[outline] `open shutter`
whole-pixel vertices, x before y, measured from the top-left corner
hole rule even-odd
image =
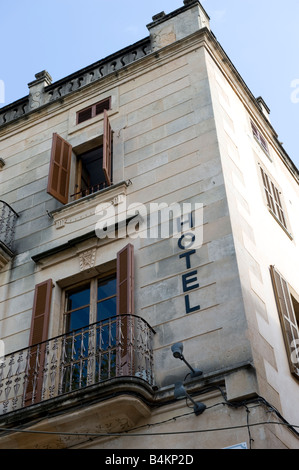
[[[27,384],[25,398],[25,404],[28,405],[40,401],[41,397],[43,376],[43,372],[45,353],[45,342],[48,338],[48,334],[49,318],[51,303],[53,281],[50,279],[40,284],[36,285],[34,299],[30,335],[29,343],[30,349],[30,356],[28,364],[27,377]]]
[[[66,204],[68,201],[69,186],[70,174],[72,147],[69,143],[59,136],[58,134],[54,133],[53,135],[51,157],[48,181],[48,185],[47,192],[50,194],[60,202]]]
[[[117,254],[117,314],[134,314],[134,249],[133,245],[129,244]]]
[[[283,226],[287,229],[286,219],[284,213],[279,190],[277,188],[262,168],[260,168],[261,172],[266,196],[268,205],[272,212],[279,220]]]
[[[120,375],[128,375],[132,376],[134,373],[134,350],[133,346],[134,330],[134,318],[129,315],[134,315],[134,249],[133,245],[129,244],[117,254],[117,314],[121,316],[118,322],[119,326],[118,331],[118,336],[119,352],[117,362],[118,362],[117,367]]]
[[[298,356],[293,352],[298,348],[299,340],[299,331],[292,300],[287,282],[285,280],[275,268],[274,266],[270,266],[270,270],[277,304],[280,321],[289,362],[291,373],[299,377],[299,373],[298,362],[293,361],[293,356]]]
[[[104,124],[103,147],[103,169],[107,186],[111,186],[112,182],[112,132],[111,127],[108,116],[107,110],[105,108],[104,113]]]

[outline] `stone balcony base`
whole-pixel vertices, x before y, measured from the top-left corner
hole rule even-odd
[[[0,449],[65,449],[77,446],[101,434],[125,432],[135,427],[141,419],[150,416],[150,408],[144,403],[152,398],[152,389],[144,380],[133,378],[122,378],[113,380],[75,392],[66,396],[57,398],[10,413],[1,417],[0,422],[0,429],[6,428],[8,430],[1,433]],[[16,428],[25,432],[15,432]],[[94,434],[94,437],[86,435]]]

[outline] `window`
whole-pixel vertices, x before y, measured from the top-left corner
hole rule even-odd
[[[99,190],[112,185],[112,140],[113,136],[107,112],[107,110],[104,110],[104,129],[100,144],[84,153],[77,156],[76,177],[76,183],[73,191],[70,187],[70,182],[71,166],[73,150],[71,144],[65,140],[56,133],[53,134],[51,156],[47,192],[63,204],[69,203],[69,196],[70,192],[74,199],[78,199]]]
[[[87,325],[107,319],[116,315],[116,274],[114,274],[105,278],[95,279],[92,280],[86,284],[70,290],[66,292],[66,302],[64,315],[66,315],[66,332],[89,326]]]
[[[287,230],[287,226],[286,219],[284,211],[282,204],[280,192],[269,177],[264,170],[260,167],[264,188],[265,193],[268,207],[277,220],[281,223],[283,227]]]
[[[269,155],[269,149],[268,144],[266,140],[261,133],[255,124],[251,121],[251,125],[253,134],[255,138],[261,146],[264,151]]]
[[[103,113],[104,113],[104,110],[109,110],[110,108],[110,102],[111,102],[110,98],[108,98],[104,100],[77,112],[77,124],[79,124],[88,120],[94,117]]]
[[[290,368],[292,374],[299,378],[299,302],[299,298],[286,281],[273,265],[270,269],[274,290],[279,316],[287,354]]]
[[[65,303],[63,307],[64,317],[64,329],[62,339],[60,387],[63,393],[103,380],[113,377],[118,374],[125,375],[132,372],[132,354],[130,338],[132,327],[129,316],[134,314],[134,246],[129,244],[117,253],[116,266],[116,271],[107,273],[100,277],[91,279],[74,286],[70,286],[65,293]],[[48,338],[48,330],[51,311],[51,300],[53,281],[50,279],[40,284],[36,285],[31,325],[29,345],[31,349],[30,367],[26,392],[26,403],[31,404],[33,391],[38,400],[42,395],[44,358],[46,353],[46,342]]]
[[[116,274],[108,277],[99,279],[93,279],[88,283],[72,289],[66,292],[65,315],[66,337],[65,347],[64,376],[62,381],[63,391],[68,392],[88,385],[88,373],[93,375],[92,381],[97,382],[115,377],[117,364],[117,351],[118,331],[116,317],[116,293],[117,289],[116,280]],[[93,361],[89,360],[92,355]]]

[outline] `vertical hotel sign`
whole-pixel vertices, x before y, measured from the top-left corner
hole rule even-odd
[[[200,306],[198,303],[192,304],[190,297],[191,292],[199,288],[198,275],[198,270],[194,268],[192,261],[194,256],[197,252],[197,249],[201,247],[203,242],[203,208],[202,204],[197,204],[194,212],[189,212],[178,219],[178,227],[180,234],[178,241],[178,246],[181,251],[178,257],[185,263],[185,267],[188,271],[182,275],[182,289],[184,294],[185,306],[185,313],[189,314],[200,310]]]
[[[165,203],[153,203],[149,204],[149,209],[144,205],[140,203],[133,203],[127,207],[125,195],[116,206],[112,201],[97,205],[95,213],[99,218],[94,231],[99,239],[112,238],[124,238],[129,237],[133,239],[140,238],[149,238],[153,239],[164,238],[170,239],[172,237],[177,240],[179,251],[179,257],[185,265],[186,273],[182,275],[182,286],[185,299],[185,309],[187,314],[200,310],[200,304],[192,304],[190,297],[191,292],[199,288],[198,277],[198,271],[193,266],[193,260],[198,248],[202,247],[203,239],[203,203],[184,203],[181,205],[178,203],[173,203],[169,205]],[[172,233],[169,231],[172,226]]]

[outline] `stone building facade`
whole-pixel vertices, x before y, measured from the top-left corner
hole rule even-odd
[[[221,449],[236,445],[249,449],[299,448],[296,426],[299,422],[298,402],[299,284],[297,273],[299,226],[299,202],[298,171],[280,144],[269,118],[269,110],[262,98],[255,98],[211,31],[207,13],[197,0],[184,0],[182,7],[168,14],[160,12],[148,26],[150,36],[55,83],[46,71],[37,74],[29,86],[29,95],[0,109],[0,190],[1,206],[0,235],[0,338],[6,349],[0,365],[0,448]]]

